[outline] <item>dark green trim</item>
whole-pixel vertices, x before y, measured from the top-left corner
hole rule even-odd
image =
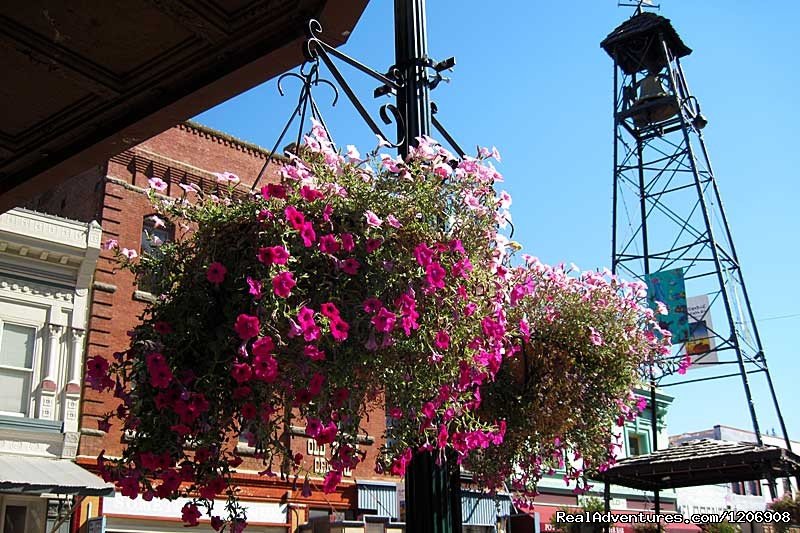
[[[23,417],[17,417],[0,415],[0,430],[5,429],[24,431],[31,431],[44,432],[61,433],[63,428],[63,422]]]

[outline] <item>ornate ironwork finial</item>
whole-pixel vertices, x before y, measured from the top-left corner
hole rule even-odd
[[[632,7],[636,8],[635,14],[641,14],[646,9],[653,9],[657,10],[660,9],[660,4],[654,4],[652,0],[638,0],[635,2],[626,2],[618,1],[618,7]]]

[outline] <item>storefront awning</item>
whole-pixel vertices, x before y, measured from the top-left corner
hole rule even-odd
[[[52,459],[40,457],[30,457],[10,455],[1,455],[0,460],[0,491],[33,494],[61,494],[103,496],[113,496],[114,490],[112,485],[104,483],[102,479],[68,460]]]

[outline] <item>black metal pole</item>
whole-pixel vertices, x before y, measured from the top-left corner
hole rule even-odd
[[[400,76],[401,87],[397,91],[397,107],[403,120],[398,125],[398,138],[403,140],[398,150],[400,155],[405,158],[419,136],[431,134],[431,115],[428,78],[426,65],[428,61],[425,0],[395,0],[395,64]],[[437,458],[432,452],[417,452],[408,466],[405,477],[406,505],[406,532],[411,533],[456,533],[461,531],[460,486],[460,471],[451,454]]]

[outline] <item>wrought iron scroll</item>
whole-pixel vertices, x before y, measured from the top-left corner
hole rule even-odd
[[[298,73],[286,73],[278,78],[278,90],[281,96],[285,95],[282,83],[288,78],[296,78],[302,82],[298,102],[268,156],[251,189],[255,190],[294,122],[299,117],[300,121],[296,138],[297,145],[301,143],[305,121],[308,115],[321,123],[329,137],[333,139],[311,90],[323,84],[333,89],[334,95],[331,107],[338,103],[340,88],[364,122],[377,137],[381,145],[397,148],[405,142],[406,128],[401,111],[392,103],[383,104],[379,109],[379,116],[384,125],[397,124],[397,139],[393,143],[391,137],[384,132],[351,87],[334,60],[339,60],[381,83],[373,93],[375,98],[396,94],[404,83],[399,67],[391,66],[386,73],[379,72],[344,53],[322,40],[322,26],[317,20],[311,19],[308,24],[305,48],[306,61],[300,68]],[[443,81],[450,81],[441,73],[454,67],[456,60],[452,57],[438,63],[426,57],[422,65],[432,70],[428,88],[433,89]],[[464,151],[435,115],[438,111],[436,104],[431,102],[432,125],[460,158],[466,157]],[[330,73],[334,81],[320,77],[320,64],[323,64]]]

